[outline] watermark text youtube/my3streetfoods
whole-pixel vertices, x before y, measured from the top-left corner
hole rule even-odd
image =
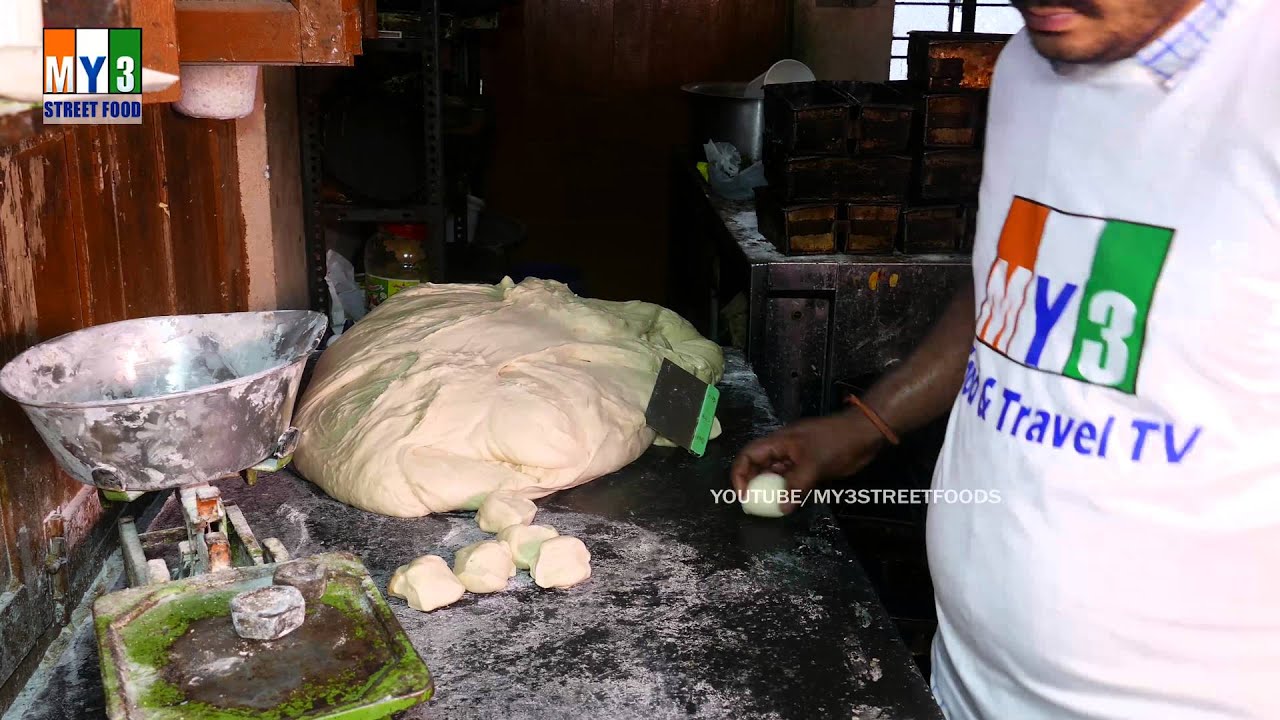
[[[998,504],[1003,501],[999,490],[975,489],[892,489],[876,488],[844,489],[822,488],[808,490],[757,488],[740,491],[731,488],[711,489],[713,502],[727,504],[754,503],[804,506],[809,503],[824,504],[868,505],[973,504]]]

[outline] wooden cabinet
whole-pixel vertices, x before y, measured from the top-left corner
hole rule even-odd
[[[307,65],[351,65],[355,55],[360,55],[366,4],[372,5],[373,0],[176,0],[175,5],[181,62]]]
[[[179,63],[217,63],[309,65],[350,65],[360,52],[366,14],[372,18],[373,0],[44,0],[44,27],[143,27],[144,66],[176,74]],[[174,100],[178,95],[174,94],[160,100]]]
[[[42,14],[44,28],[141,27],[143,67],[176,76],[182,63],[227,63],[261,65],[353,65],[354,57],[362,53],[362,38],[376,36],[376,0],[42,0],[17,0],[35,5],[28,13],[17,13],[18,19],[27,18],[34,27],[23,29],[0,27],[0,61],[0,73],[27,72],[32,60],[5,51],[21,45],[23,52],[39,53],[39,26]],[[41,132],[40,111],[9,103],[0,96],[0,149]],[[144,104],[175,102],[181,95],[180,84],[174,83],[162,91],[143,93]],[[32,77],[33,89],[42,81]]]

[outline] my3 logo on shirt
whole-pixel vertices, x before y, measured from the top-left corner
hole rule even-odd
[[[1023,366],[1130,393],[1135,392],[1152,297],[1174,235],[1173,229],[1069,213],[1017,196],[1011,206],[998,243],[997,256],[990,269],[977,321],[977,340]]]
[[[1133,396],[1136,392],[1151,302],[1175,232],[1168,228],[1064,212],[1025,198],[1014,198],[998,241],[996,258],[989,269],[984,299],[979,306],[976,328],[977,341],[1026,368],[1113,389]],[[960,397],[975,409],[977,419],[989,423],[995,431],[1028,442],[1104,459],[1119,456],[1135,461],[1181,463],[1195,447],[1203,427],[1184,427],[1161,417],[1127,417],[1121,406],[1105,403],[1078,408],[1043,405],[1012,377],[1006,386],[994,376],[982,376],[978,356],[972,355]]]

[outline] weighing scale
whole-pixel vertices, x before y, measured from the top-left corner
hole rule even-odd
[[[129,588],[99,597],[93,607],[108,713],[112,720],[332,719],[357,720],[384,717],[429,699],[433,690],[430,674],[358,558],[346,552],[293,559],[275,538],[257,539],[241,510],[223,502],[215,481],[238,475],[253,485],[259,473],[287,466],[300,434],[289,423],[307,359],[317,350],[327,324],[323,315],[303,310],[143,318],[80,330],[30,348],[0,370],[0,391],[19,402],[62,468],[79,481],[98,487],[109,500],[132,500],[147,492],[172,491],[182,511],[184,526],[140,533],[130,517],[119,520],[119,536]],[[256,606],[243,599],[265,594],[294,604]],[[247,631],[253,623],[265,624],[267,635]]]

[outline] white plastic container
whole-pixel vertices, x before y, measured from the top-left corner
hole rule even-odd
[[[816,78],[814,72],[806,65],[798,60],[790,59],[785,59],[776,62],[766,71],[748,83],[745,96],[753,98],[763,98],[763,85],[778,84],[804,82],[813,82]]]
[[[252,113],[255,104],[260,65],[230,65],[222,64],[210,65],[182,64],[180,68],[181,96],[173,106],[178,112],[191,117],[217,119],[236,119],[245,117]]]

